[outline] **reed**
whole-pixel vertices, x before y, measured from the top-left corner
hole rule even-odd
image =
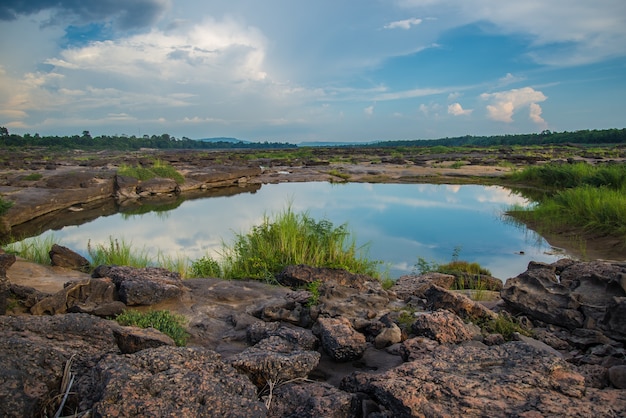
[[[51,263],[49,252],[54,244],[59,244],[59,240],[52,234],[49,235],[29,238],[16,242],[10,243],[4,247],[6,251],[20,256],[21,257],[32,262],[45,265]]]
[[[152,263],[150,257],[145,249],[137,250],[133,249],[131,243],[127,242],[123,239],[109,237],[109,244],[100,244],[92,245],[89,240],[87,248],[93,266],[104,265],[115,265],[141,268],[149,266]]]
[[[280,272],[286,265],[303,264],[320,267],[341,268],[354,273],[361,273],[376,277],[380,276],[377,267],[380,262],[369,260],[366,256],[366,247],[357,247],[355,239],[349,232],[346,223],[336,228],[330,221],[324,220],[317,222],[306,213],[295,213],[289,207],[272,218],[265,216],[261,224],[253,227],[251,232],[244,234],[238,234],[232,246],[224,245],[222,251],[222,272],[225,278],[250,278],[273,281],[276,274]]]

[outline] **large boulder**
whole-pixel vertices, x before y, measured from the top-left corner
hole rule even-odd
[[[501,293],[503,299],[509,308],[546,323],[562,326],[569,329],[584,328],[600,330],[610,337],[622,341],[626,341],[626,321],[623,314],[626,309],[626,292],[622,284],[626,279],[626,266],[618,263],[561,261],[550,265],[538,263],[530,263],[527,271],[507,281]]]
[[[599,416],[621,416],[626,409],[626,391],[610,389],[600,390],[586,387],[584,377],[571,369],[569,365],[559,357],[521,342],[511,342],[492,347],[465,345],[438,346],[436,350],[423,350],[422,355],[387,372],[376,374],[357,372],[343,380],[340,388],[353,393],[360,393],[368,396],[363,400],[376,403],[378,416],[411,417],[434,416],[464,417],[473,416],[561,416],[576,417]]]
[[[200,348],[180,348],[164,346],[125,355],[107,355],[96,364],[90,377],[96,385],[87,393],[80,394],[84,400],[81,410],[91,407],[94,416],[161,416],[214,417],[218,416],[239,417],[265,417],[267,413],[265,406],[257,398],[257,388],[246,378],[229,365],[225,364],[216,352]]]
[[[142,268],[138,268],[118,266],[99,266],[93,272],[92,277],[97,278],[109,277],[116,286],[120,300],[127,305],[152,305],[168,299],[180,297],[183,293],[184,286],[179,274],[162,268],[150,267]]]
[[[468,297],[462,294],[443,289],[435,285],[431,285],[424,291],[424,295],[430,308],[434,310],[439,309],[445,309],[453,312],[465,320],[474,321],[487,321],[497,319],[497,314],[478,302],[472,300]]]
[[[376,281],[376,279],[363,274],[357,274],[351,273],[343,269],[335,268],[314,267],[306,265],[289,265],[283,269],[283,271],[277,275],[277,279],[282,285],[294,288],[299,288],[314,282],[326,283],[331,281],[343,286],[351,287],[361,289],[366,282]]]
[[[178,192],[178,184],[173,179],[156,177],[158,178],[155,178],[140,182],[140,183],[136,188],[137,193],[141,196],[147,196],[159,194],[169,193],[173,193]]]
[[[276,386],[274,390],[269,409],[268,417],[280,418],[282,417],[315,418],[321,417],[328,418],[360,417],[358,408],[357,395],[342,391],[333,386],[326,383],[310,381],[296,381]]]

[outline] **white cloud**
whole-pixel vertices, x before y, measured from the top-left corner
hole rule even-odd
[[[409,19],[401,20],[392,22],[384,26],[385,29],[403,29],[407,30],[414,26],[418,25],[422,23],[422,19],[415,18],[411,18]]]
[[[374,107],[372,104],[364,109],[364,113],[369,117],[373,115],[374,111]]]
[[[547,124],[545,120],[541,117],[542,111],[542,110],[541,106],[535,103],[531,103],[529,109],[529,118],[535,123],[544,129],[547,128]]]
[[[452,104],[448,105],[448,113],[455,116],[470,115],[473,111],[473,109],[463,109],[460,103],[457,102]]]
[[[492,93],[484,93],[480,95],[481,99],[492,102],[486,108],[490,119],[508,123],[513,122],[513,114],[521,108],[529,108],[531,113],[531,119],[536,122],[540,119],[544,123],[540,116],[542,110],[537,103],[545,101],[547,98],[543,93],[530,87],[524,87],[524,88]]]

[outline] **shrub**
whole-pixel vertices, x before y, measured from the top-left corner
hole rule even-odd
[[[156,329],[172,338],[177,346],[185,346],[189,336],[185,328],[186,320],[184,316],[172,313],[168,311],[154,311],[142,312],[127,310],[116,317],[116,321],[121,325],[126,326],[136,326],[142,328],[147,328],[151,327]]]
[[[8,200],[6,200],[2,197],[0,195],[0,216],[4,215],[13,205],[13,202]]]

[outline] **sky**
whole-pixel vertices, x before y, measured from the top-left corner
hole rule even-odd
[[[306,142],[311,141],[365,142],[378,140],[429,139],[467,135],[492,135],[626,127],[626,0],[313,0],[206,0],[3,0],[0,9],[0,125],[17,134],[80,135],[85,129],[93,135],[158,135],[166,133],[178,138],[232,137],[254,141]]]

